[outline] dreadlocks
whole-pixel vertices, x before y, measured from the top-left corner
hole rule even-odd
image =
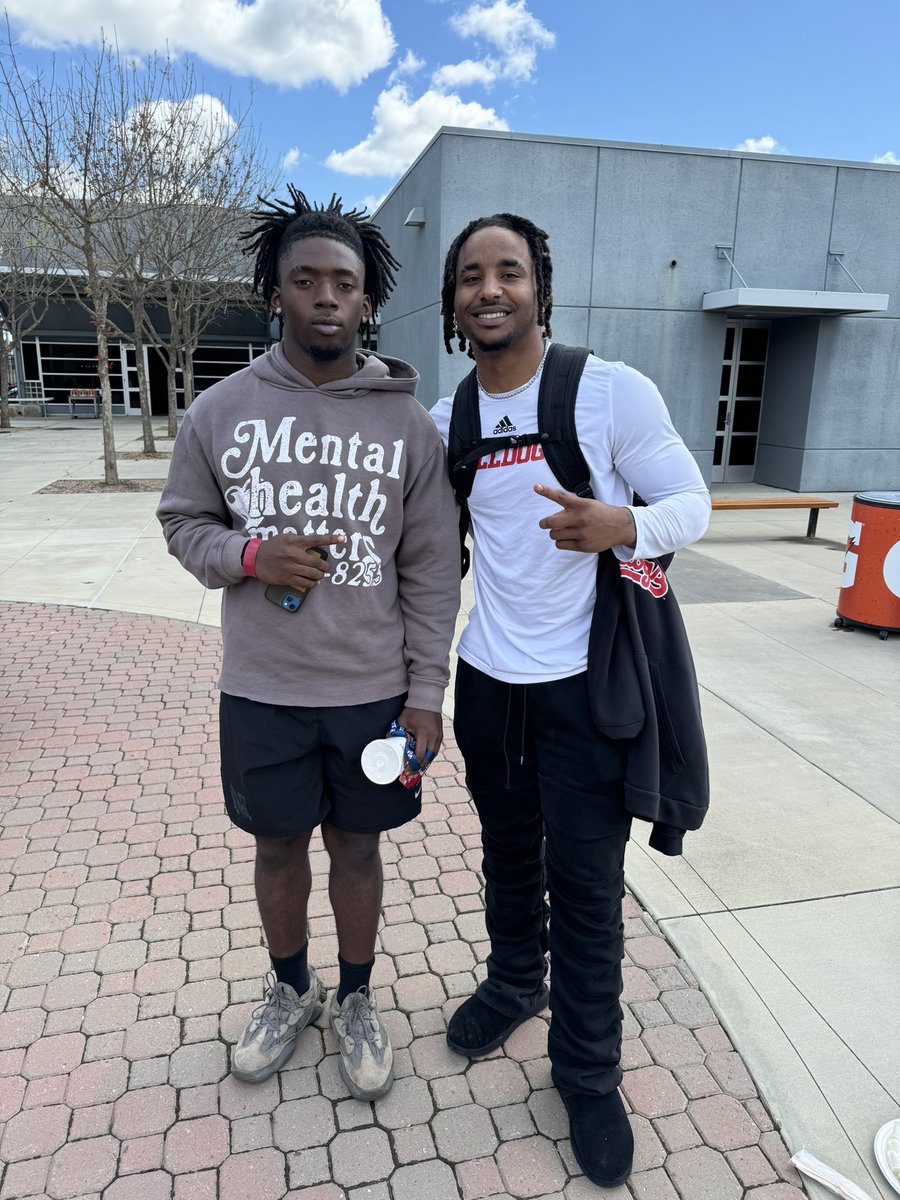
[[[366,209],[343,212],[341,198],[334,194],[327,206],[310,204],[303,192],[288,184],[289,201],[259,199],[262,207],[250,214],[255,223],[252,228],[240,235],[246,253],[256,253],[253,288],[267,303],[278,284],[279,263],[296,241],[311,237],[326,237],[343,243],[353,250],[363,263],[364,271],[363,292],[370,297],[373,314],[388,300],[395,283],[395,271],[401,266],[393,257],[380,229],[368,219]]]
[[[522,237],[527,244],[534,266],[538,315],[537,323],[543,326],[544,336],[549,339],[551,335],[550,318],[553,306],[552,293],[552,265],[548,244],[548,234],[526,218],[511,213],[500,213],[492,216],[479,218],[469,223],[453,241],[445,259],[441,299],[441,310],[443,321],[444,344],[448,354],[453,352],[452,340],[457,337],[460,351],[467,349],[466,339],[458,329],[455,320],[455,293],[459,254],[462,246],[471,235],[484,228],[495,227],[506,229]],[[472,358],[471,348],[467,351]]]

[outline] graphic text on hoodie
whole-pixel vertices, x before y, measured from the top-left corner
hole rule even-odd
[[[250,536],[264,539],[280,532],[308,536],[345,535],[347,543],[329,547],[329,556],[339,562],[330,575],[334,585],[346,582],[351,586],[374,586],[381,582],[381,558],[377,552],[377,537],[386,531],[382,519],[389,499],[380,486],[379,477],[399,480],[404,451],[403,438],[387,445],[375,441],[364,444],[358,432],[346,438],[335,434],[317,434],[296,427],[298,418],[288,415],[271,432],[265,418],[241,420],[233,430],[233,445],[222,453],[219,466],[226,477],[236,481],[225,493],[226,501]],[[326,468],[327,481],[307,483],[296,477],[275,484],[265,478],[265,465],[272,462],[302,467],[314,464]],[[348,486],[348,472],[372,476],[367,487],[358,481]],[[289,517],[296,524],[266,524],[266,518]],[[351,574],[348,563],[358,564]]]

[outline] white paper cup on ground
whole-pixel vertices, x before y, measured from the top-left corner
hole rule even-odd
[[[388,784],[398,779],[406,764],[406,738],[396,736],[372,741],[362,750],[361,763],[364,773],[370,781],[380,784]]]

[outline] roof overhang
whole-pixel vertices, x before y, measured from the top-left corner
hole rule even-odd
[[[819,290],[791,290],[742,287],[728,290],[704,293],[703,310],[709,312],[722,312],[738,316],[756,317],[777,316],[824,315],[836,316],[863,313],[886,312],[890,298],[888,294],[876,294]]]

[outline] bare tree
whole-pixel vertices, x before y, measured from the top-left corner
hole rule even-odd
[[[9,30],[0,54],[0,189],[20,199],[32,198],[47,236],[41,249],[48,270],[65,275],[96,331],[106,483],[118,483],[112,416],[109,358],[110,338],[161,340],[150,314],[152,297],[169,307],[169,296],[179,292],[180,273],[188,280],[234,277],[236,254],[230,243],[231,267],[217,274],[223,263],[223,222],[233,222],[233,207],[244,207],[267,183],[250,126],[233,120],[219,100],[193,95],[193,73],[164,58],[152,58],[136,67],[105,40],[96,52],[76,58],[58,78],[54,64],[47,73],[25,73],[17,58]],[[201,302],[199,313],[184,314],[184,300],[172,302],[180,310],[170,329],[169,363],[180,353],[188,362],[203,313],[218,312],[219,299]],[[111,322],[111,308],[115,301],[126,301],[134,328],[122,330]],[[149,429],[149,397],[144,386],[145,445]]]
[[[94,57],[81,56],[57,79],[55,61],[47,73],[25,74],[18,60],[9,33],[0,58],[0,132],[6,145],[5,189],[18,197],[33,196],[48,235],[44,249],[46,268],[67,275],[78,302],[85,308],[96,331],[98,380],[100,385],[105,479],[108,484],[118,483],[109,370],[109,342],[116,332],[109,319],[113,279],[121,264],[111,258],[109,230],[123,218],[123,202],[134,194],[137,172],[128,141],[119,135],[125,114],[135,104],[138,74],[121,61],[113,47],[105,42]]]
[[[143,193],[151,201],[129,225],[127,234],[137,252],[130,257],[134,267],[123,272],[121,300],[133,315],[135,328],[142,327],[142,338],[157,349],[168,367],[169,435],[174,436],[177,418],[177,370],[181,369],[186,406],[193,398],[193,357],[202,334],[229,306],[252,304],[245,260],[239,251],[237,236],[246,212],[260,194],[270,191],[275,179],[261,151],[247,110],[233,117],[219,99],[196,92],[192,74],[183,75],[181,99],[149,102],[131,114],[128,137],[145,149]],[[158,323],[156,303],[165,310],[166,321]]]
[[[10,429],[9,395],[11,386],[10,357],[20,352],[23,339],[38,327],[46,314],[52,299],[60,290],[64,280],[43,268],[38,251],[41,241],[38,214],[32,204],[7,195],[0,200],[0,429]]]

